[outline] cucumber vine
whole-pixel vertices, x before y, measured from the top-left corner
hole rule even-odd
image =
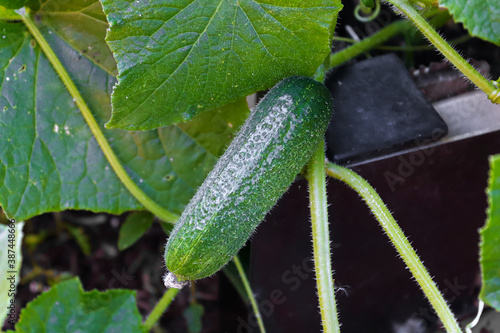
[[[494,81],[488,80],[471,65],[430,26],[428,22],[424,19],[411,3],[406,0],[386,0],[397,8],[412,21],[415,25],[434,46],[461,72],[479,88],[486,93],[488,97],[493,103],[500,104],[500,89],[494,85]]]
[[[29,10],[21,11],[21,18],[45,54],[67,88],[81,112],[98,143],[113,169],[121,181],[136,199],[154,214],[164,221],[172,223],[178,219],[177,215],[163,208],[146,195],[129,176],[121,163],[112,149],[83,98],[58,58],[41,33],[34,23]]]
[[[229,2],[220,1],[199,34],[193,38],[191,28],[179,24],[167,31],[152,24],[158,18],[147,11],[149,4],[133,1],[123,13],[113,0],[101,0],[109,25],[107,41],[118,65],[118,83],[113,94],[113,114],[108,126],[137,130],[145,130],[189,120],[204,111],[220,107],[249,93],[268,88],[285,77],[270,93],[256,109],[242,130],[200,188],[180,217],[150,197],[133,181],[111,146],[81,93],[34,21],[35,12],[27,6],[15,12],[0,6],[0,22],[22,21],[51,64],[74,101],[103,153],[122,184],[141,205],[163,221],[176,226],[168,241],[165,257],[174,282],[202,278],[214,274],[232,258],[256,318],[260,332],[265,333],[264,323],[243,266],[236,254],[262,219],[284,192],[305,164],[305,177],[308,182],[314,261],[320,313],[324,333],[339,333],[341,328],[336,304],[329,234],[326,187],[326,176],[340,180],[356,191],[367,204],[419,285],[448,332],[459,333],[461,329],[454,315],[413,248],[376,191],[359,175],[350,170],[326,161],[323,137],[331,111],[331,101],[324,85],[313,80],[323,82],[328,71],[402,33],[408,33],[416,27],[461,73],[486,94],[492,103],[500,104],[500,78],[496,81],[486,78],[441,37],[416,7],[430,8],[438,5],[436,0],[384,0],[407,19],[390,24],[374,34],[339,52],[331,54],[327,44],[332,39],[352,40],[333,36],[337,15],[342,6],[337,0],[311,7],[303,1],[288,18],[291,28],[281,29],[283,23],[271,15],[258,13],[253,18],[267,24],[261,32],[252,22],[252,17],[242,9],[249,23],[240,28],[233,21],[230,28],[222,19],[226,16],[219,13]],[[261,48],[246,49],[248,41],[229,40],[230,50],[240,48],[252,57],[251,62],[237,60],[248,67],[232,71],[234,59],[224,52],[218,53],[209,48],[204,49],[202,44],[217,34],[210,30],[210,24],[219,24],[218,29],[228,29],[226,34],[219,34],[220,49],[227,52],[224,38],[231,33],[244,37],[250,25],[258,35],[255,41]],[[179,292],[169,287],[142,325],[143,330],[151,330]],[[379,0],[362,0],[354,12],[360,21],[368,21],[377,16],[381,8]],[[258,166],[239,178],[234,175],[250,162],[244,158],[267,137],[271,138],[252,157]],[[237,200],[225,193],[233,184],[233,180],[247,180],[246,186],[236,190],[238,203],[221,204],[222,200]],[[140,31],[148,41],[129,41],[129,26],[145,19]],[[276,56],[281,51],[296,46],[297,41],[307,45],[295,59]],[[284,155],[280,155],[294,136],[294,129],[298,132],[298,144]],[[266,130],[288,117],[292,119],[270,135]],[[273,36],[271,30],[281,31],[282,36],[271,43],[261,36]],[[321,112],[313,121],[307,118],[305,109]],[[166,64],[164,60],[177,51],[185,53]],[[155,38],[167,38],[172,45],[160,45]],[[199,89],[187,89],[189,79],[197,84]],[[209,211],[222,206],[230,208],[225,216],[220,210]],[[140,44],[148,51],[132,55]],[[193,65],[186,60],[194,54],[198,63]],[[82,289],[75,280],[64,285]],[[308,39],[305,34],[309,29],[318,36]],[[284,86],[289,90],[287,94],[274,93]],[[225,227],[230,237],[221,242]],[[204,82],[206,71],[215,76]],[[185,79],[178,87],[168,85]],[[277,112],[272,118],[264,118],[272,112]],[[216,53],[212,60],[210,51]],[[161,98],[167,96],[168,104]]]
[[[447,332],[462,332],[453,314],[424,266],[415,251],[380,197],[370,184],[354,172],[346,168],[330,163],[328,163],[325,169],[327,175],[343,182],[356,191],[367,204],[403,260],[411,272],[416,281],[420,286],[446,328]]]
[[[121,181],[136,199],[146,208],[165,222],[174,223],[178,220],[179,216],[163,208],[150,198],[134,183],[113,151],[82,96],[81,95],[65,69],[33,21],[30,11],[24,9],[20,11],[22,21],[24,22],[35,39],[64,83],[80,110],[93,134],[111,166]],[[170,288],[164,294],[144,323],[144,325],[148,331],[153,327],[178,293],[178,289]],[[260,317],[258,307],[255,306],[255,298],[248,284],[248,281],[243,270],[238,269],[241,278],[245,284],[245,289],[252,304],[255,313]],[[235,263],[240,260],[235,256]],[[259,319],[260,324],[263,322]]]
[[[326,197],[326,184],[324,168],[325,154],[325,148],[323,140],[316,149],[314,154],[307,167],[306,178],[309,184],[309,196],[311,216],[313,249],[319,304],[323,329],[327,333],[340,333],[340,327],[335,298],[334,284],[330,251],[330,237]]]

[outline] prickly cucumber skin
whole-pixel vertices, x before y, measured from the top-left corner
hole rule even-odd
[[[296,76],[285,79],[272,88],[264,98],[255,108],[231,144],[222,156],[190,202],[177,222],[167,242],[165,256],[167,269],[180,281],[200,279],[212,275],[222,268],[239,251],[268,212],[285,192],[298,174],[311,157],[318,144],[323,137],[332,114],[332,102],[330,93],[324,85],[310,78]]]

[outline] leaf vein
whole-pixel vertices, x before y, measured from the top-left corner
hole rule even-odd
[[[35,131],[35,134],[29,155],[29,157],[27,161],[28,173],[25,183],[24,189],[20,196],[17,206],[13,214],[14,217],[20,208],[25,196],[26,192],[28,188],[31,175],[31,161],[34,149],[37,139],[39,139],[38,134],[36,130],[37,126],[36,116],[37,112],[37,90],[35,87],[33,94],[33,104],[34,108],[33,115],[33,123],[34,121],[33,127]],[[39,67],[39,62],[42,55],[38,49],[38,55],[36,58],[34,65],[34,86],[37,87]]]
[[[193,45],[188,53],[181,63],[180,63],[172,73],[168,75],[166,79],[161,83],[150,93],[146,96],[140,104],[135,107],[136,109],[140,107],[161,87],[181,68],[182,64],[184,64],[195,48],[196,44],[200,42],[201,37],[206,33],[208,28],[212,22],[214,17],[215,17],[219,10],[224,0],[220,0],[218,5],[215,10],[209,21],[203,30],[199,35],[197,39],[193,44]]]

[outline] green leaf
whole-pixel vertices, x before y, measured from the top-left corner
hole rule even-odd
[[[22,258],[21,246],[22,242],[23,234],[22,230],[25,222],[17,222],[19,223],[11,224],[11,226],[0,224],[0,272],[2,272],[2,279],[0,279],[0,323],[3,323],[10,311],[9,307],[15,307],[15,303],[10,303],[15,300],[15,289],[19,281],[19,271],[21,266]],[[9,257],[14,255],[14,258]]]
[[[2,0],[1,5],[2,6],[8,9],[18,9],[22,7],[26,4],[27,0]]]
[[[143,211],[138,212],[134,212],[128,216],[123,225],[121,226],[119,234],[118,247],[120,250],[124,250],[134,244],[138,239],[142,237],[145,232],[152,226],[154,217],[151,213]]]
[[[132,333],[143,332],[142,319],[136,304],[136,296],[134,291],[118,289],[101,292],[95,290],[88,292],[84,292],[78,279],[70,279],[53,286],[49,291],[42,294],[26,306],[21,312],[19,321],[16,325],[16,332],[23,333],[31,332],[35,333],[40,332],[128,332]]]
[[[488,217],[485,225],[480,231],[480,262],[483,282],[480,297],[485,303],[493,307],[500,312],[500,218],[500,155],[490,156],[490,174],[489,183],[487,191],[489,206],[487,211]]]
[[[6,7],[0,6],[0,20],[10,21],[11,20],[18,20],[20,19],[20,15],[15,12],[14,10],[5,8]]]
[[[310,0],[306,1],[272,0],[173,0],[167,1],[101,0],[110,25],[107,40],[118,64],[118,83],[113,94],[113,115],[107,126],[132,130],[153,128],[187,121],[202,111],[215,108],[257,91],[271,87],[284,78],[294,75],[312,76],[330,51],[330,43],[338,13],[341,8],[340,0]]]
[[[465,27],[469,31],[471,35],[479,37],[500,46],[500,1],[496,0],[440,0],[440,5],[445,6],[455,18],[455,21],[463,23]]]
[[[201,332],[202,326],[202,318],[204,311],[204,309],[202,305],[196,303],[192,304],[188,307],[188,309],[187,307],[183,314],[185,319],[186,319],[188,327],[188,332],[191,333],[197,333]]]
[[[0,22],[0,40],[0,204],[9,217],[21,220],[46,212],[53,212],[68,209],[81,209],[118,214],[131,210],[140,210],[144,209],[121,183],[108,163],[81,114],[65,87],[22,23]],[[248,108],[244,99],[218,110],[210,111],[212,119],[208,123],[205,118],[197,118],[182,127],[172,126],[150,131],[134,132],[119,130],[106,130],[103,125],[111,113],[110,92],[116,81],[113,77],[56,34],[41,21],[41,31],[67,70],[92,111],[115,152],[130,176],[148,196],[170,211],[179,214],[212,168],[218,157],[215,153],[221,151],[220,147],[227,145],[248,114]],[[209,139],[212,135],[218,137],[219,143]],[[233,127],[228,126],[229,119]]]
[[[106,18],[99,0],[73,0],[69,1],[51,0],[44,0],[41,4],[38,14],[43,16],[44,25],[48,27],[50,33],[56,34],[75,49],[80,51],[81,55],[85,56],[97,65],[111,74],[116,75],[117,72],[116,65],[109,48],[105,41],[106,30],[108,26]]]

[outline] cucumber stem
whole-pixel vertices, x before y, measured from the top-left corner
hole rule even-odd
[[[178,215],[167,210],[162,207],[145,194],[133,180],[129,176],[118,158],[112,149],[89,108],[72,80],[62,64],[40,31],[36,26],[27,8],[26,12],[21,18],[60,77],[79,109],[108,161],[120,180],[133,196],[147,209],[164,221],[172,223],[178,219]]]
[[[250,285],[245,272],[241,263],[237,255],[232,259],[238,271],[242,281],[245,289],[249,297],[250,302],[252,307],[261,333],[265,333],[266,332],[260,311],[258,307],[257,303]]]
[[[322,322],[323,332],[328,333],[340,333],[340,327],[337,313],[331,264],[330,251],[330,246],[326,192],[326,184],[324,168],[325,154],[324,150],[325,148],[323,139],[318,146],[312,158],[309,162],[307,168],[306,176],[309,186],[309,195],[312,229],[312,236],[314,255],[314,261],[320,310]]]
[[[358,42],[352,39],[343,37],[333,37],[333,40],[337,40],[352,43],[354,44],[340,51],[330,55],[330,60],[331,64],[328,68],[336,67],[354,58],[363,53],[375,48],[380,49],[386,49],[389,47],[379,47],[379,45],[399,34],[403,34],[408,35],[414,31],[414,27],[411,21],[403,19],[394,22],[388,25],[371,35]],[[425,13],[428,17],[432,17],[430,20],[433,25],[439,27],[444,25],[451,18],[448,12],[441,11],[438,9],[431,9]],[[407,46],[404,50],[410,49],[411,50],[413,46]]]
[[[357,192],[369,207],[371,211],[374,215],[409,269],[426,296],[442,322],[447,332],[454,333],[462,332],[460,327],[449,307],[423,264],[401,229],[378,194],[370,184],[355,172],[351,170],[332,163],[328,163],[325,169],[327,175],[333,178],[340,180]]]
[[[126,172],[121,163],[113,151],[87,105],[67,72],[52,49],[39,30],[28,13],[20,17],[21,18],[58,74],[75,101],[88,125],[102,150],[105,156],[120,180],[137,200],[153,213],[161,219],[165,221],[174,223],[179,217],[179,216],[166,210],[151,199],[135,184]],[[159,319],[180,289],[171,288],[167,290],[144,323],[148,332]],[[256,301],[238,257],[235,255],[234,260],[240,276],[247,292],[261,332],[265,333],[265,329],[262,320]]]
[[[144,322],[143,325],[145,329],[145,332],[149,332],[162,315],[166,310],[180,290],[180,289],[171,288],[166,290],[166,291],[158,302],[155,306],[150,314]]]
[[[385,0],[389,3],[393,5],[409,18],[413,23],[430,42],[462,73],[479,88],[488,95],[488,98],[494,103],[500,104],[500,90],[494,84],[494,83],[486,78],[481,74],[471,65],[440,36],[432,27],[420,14],[408,0]]]
[[[383,43],[398,34],[403,33],[413,27],[405,20],[400,20],[388,25],[372,35],[363,39],[360,41],[340,51],[330,55],[330,68],[336,67],[354,58],[370,49]]]
[[[372,48],[377,50],[394,51],[403,51],[407,52],[414,51],[421,51],[434,50],[435,48],[431,45],[420,45],[398,46],[381,45],[379,46],[375,46]],[[456,38],[450,41],[451,44],[456,45],[469,41],[472,37],[467,34]],[[341,41],[354,44],[358,42],[353,39],[349,38],[341,37],[334,37],[333,40]]]
[[[30,14],[28,9],[26,13],[20,16],[22,20],[25,24],[58,74],[74,100],[102,150],[106,158],[122,183],[139,202],[146,208],[162,220],[166,222],[175,223],[180,216],[165,209],[155,202],[142,191],[133,181],[127,173],[112,149],[82,96],[62,64],[40,31],[36,26]],[[179,290],[171,288],[167,290],[162,298],[144,324],[152,327],[168,306]],[[249,296],[250,300],[256,301],[250,289]],[[247,276],[241,276],[241,271],[240,274],[243,281]]]

